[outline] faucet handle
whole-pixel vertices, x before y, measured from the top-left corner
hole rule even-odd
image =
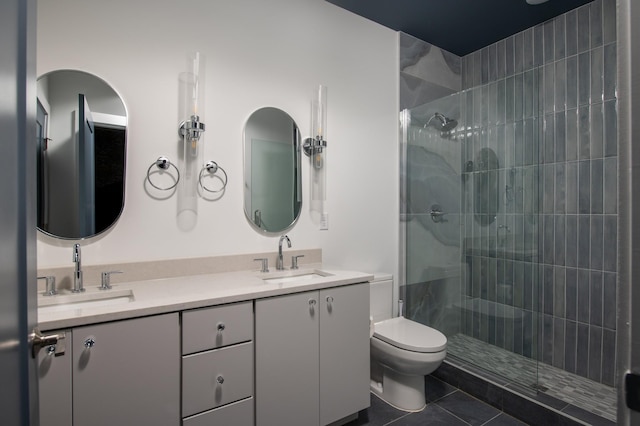
[[[292,270],[299,269],[298,264],[298,258],[304,257],[304,255],[295,255],[291,257],[292,264],[291,262],[291,268]]]
[[[44,293],[42,294],[45,296],[52,296],[58,293],[55,287],[55,276],[39,276],[41,277],[37,277],[37,279],[45,279],[46,281],[46,289]]]
[[[264,273],[269,272],[268,265],[268,258],[257,258],[253,260],[256,261],[261,261],[262,263],[261,269],[260,272]]]
[[[98,288],[101,290],[107,290],[112,288],[110,281],[111,276],[112,274],[116,274],[123,273],[123,271],[107,271],[101,273],[101,286]]]

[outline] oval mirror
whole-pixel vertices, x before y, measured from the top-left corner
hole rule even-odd
[[[284,111],[271,107],[265,107],[254,112],[247,120],[244,130],[244,209],[247,219],[257,231],[268,234],[280,234],[293,227],[299,216],[302,204],[301,175],[301,136],[295,121]]]
[[[97,235],[112,226],[121,214],[124,202],[127,114],[125,106],[119,95],[103,80],[89,73],[73,70],[56,70],[38,78],[37,91],[38,96],[37,107],[37,226],[39,230],[54,237],[66,239],[81,239]]]

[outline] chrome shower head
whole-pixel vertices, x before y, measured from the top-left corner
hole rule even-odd
[[[425,127],[431,125],[437,129],[443,132],[448,132],[454,129],[458,124],[457,120],[448,118],[440,113],[436,112],[428,121]],[[436,123],[432,125],[432,121],[436,118]]]

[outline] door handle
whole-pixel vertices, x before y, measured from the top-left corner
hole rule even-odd
[[[44,335],[41,332],[37,326],[29,335],[29,341],[31,348],[31,352],[32,358],[36,358],[40,350],[45,347],[58,344],[59,341],[65,339],[65,333]]]

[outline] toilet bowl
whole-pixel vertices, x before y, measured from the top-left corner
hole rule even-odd
[[[380,290],[384,287],[373,287],[377,285],[388,285],[388,280],[374,279],[372,283],[371,300],[371,310],[373,325],[373,332],[370,340],[371,368],[371,388],[372,392],[388,403],[401,410],[413,412],[422,410],[426,406],[425,387],[425,375],[432,373],[440,366],[446,355],[447,338],[440,331],[402,317],[390,318],[391,310],[386,313],[380,311],[380,300],[374,300],[378,295],[382,296],[385,292]],[[380,319],[386,315],[387,319]]]

